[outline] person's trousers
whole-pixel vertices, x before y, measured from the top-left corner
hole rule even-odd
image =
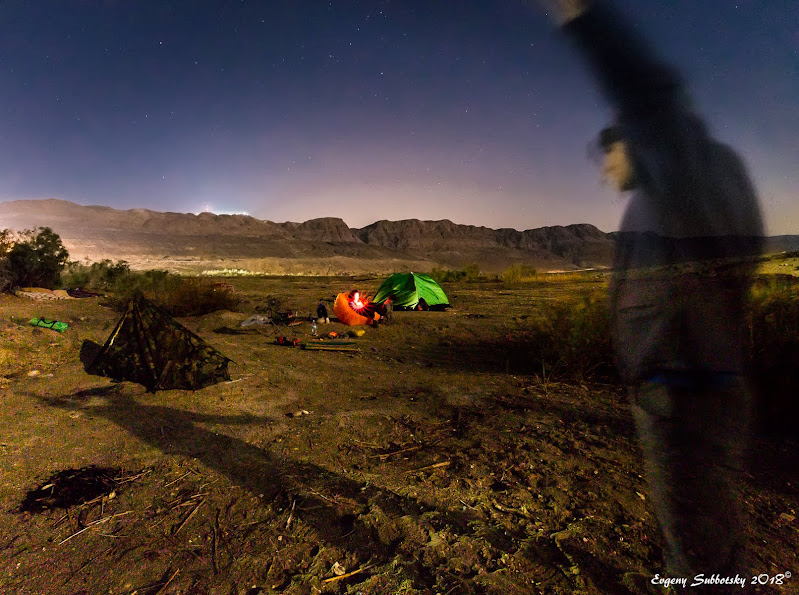
[[[688,586],[700,575],[709,580],[713,576],[747,578],[744,542],[745,530],[740,490],[744,460],[750,430],[752,407],[750,394],[742,380],[737,380],[726,386],[710,388],[682,388],[659,382],[645,382],[631,389],[631,407],[646,464],[652,502],[663,533],[665,572],[672,578],[688,578]],[[691,591],[712,593],[747,592],[739,585],[728,589],[718,586],[709,586]]]

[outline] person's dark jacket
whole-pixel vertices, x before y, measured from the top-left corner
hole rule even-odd
[[[633,163],[637,185],[616,237],[615,273],[610,293],[618,367],[624,380],[630,383],[646,380],[663,371],[705,371],[739,374],[744,364],[744,306],[753,265],[738,267],[735,274],[714,276],[697,263],[711,259],[753,260],[762,247],[763,227],[756,195],[743,163],[733,150],[711,138],[703,122],[689,107],[682,82],[675,72],[657,61],[620,15],[609,5],[598,2],[563,28],[576,42],[617,113],[617,120]]]
[[[328,311],[326,307],[323,303],[320,302],[318,306],[316,311],[317,313],[317,318],[321,318],[326,319],[330,316],[328,316]]]

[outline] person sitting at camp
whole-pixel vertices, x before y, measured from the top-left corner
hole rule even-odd
[[[358,290],[354,290],[350,293],[349,300],[349,306],[360,315],[370,319],[372,319],[373,324],[382,316],[379,310],[380,305],[370,301],[366,297],[362,297]]]
[[[391,295],[383,302],[382,306],[383,310],[381,314],[383,315],[386,323],[391,323],[393,320],[393,295]]]
[[[356,289],[351,291],[349,295],[349,304],[352,309],[362,315],[362,311],[365,307],[365,305],[361,299],[360,292]]]
[[[366,309],[378,314],[381,319],[386,316],[387,308],[386,301],[381,302],[366,300],[367,304]]]
[[[318,322],[327,324],[330,322],[329,317],[328,311],[324,303],[320,300],[316,310]]]
[[[427,302],[424,298],[419,298],[418,305],[417,303],[416,310],[419,311],[428,311],[430,308]]]

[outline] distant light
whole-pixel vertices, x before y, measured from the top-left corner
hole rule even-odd
[[[249,216],[249,213],[245,211],[222,211],[214,210],[210,203],[203,206],[201,213],[208,213],[218,215],[240,215]]]

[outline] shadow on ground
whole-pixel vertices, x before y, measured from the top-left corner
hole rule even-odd
[[[568,568],[572,564],[551,539],[519,533],[485,532],[475,536],[475,521],[485,521],[477,511],[433,509],[427,504],[374,485],[355,481],[315,464],[282,456],[239,439],[203,428],[201,424],[252,425],[275,423],[273,418],[250,415],[205,415],[165,406],[144,404],[123,393],[118,384],[59,397],[36,397],[48,406],[80,411],[89,416],[100,416],[118,425],[133,436],[166,454],[194,458],[258,497],[263,494],[264,501],[289,506],[296,500],[296,516],[314,529],[321,541],[353,553],[362,564],[383,565],[395,560],[398,547],[407,536],[396,529],[403,526],[403,519],[427,519],[419,525],[458,535],[472,535],[497,549],[496,556],[513,555],[527,557],[527,564],[540,570],[543,584],[548,582],[554,593],[571,592],[574,588],[571,577],[557,568]],[[453,588],[463,595],[498,592],[480,586],[479,581],[466,582],[454,572],[448,580],[446,570],[436,569],[437,577],[426,563],[406,560],[405,570],[420,588]],[[615,581],[621,569],[603,567],[591,561],[591,553],[577,551],[574,556],[587,563],[586,571],[595,570],[597,575],[589,577],[605,594],[626,593]],[[391,532],[361,521],[376,509],[397,523]],[[521,593],[511,580],[506,585],[510,593]],[[103,404],[95,404],[101,396]]]

